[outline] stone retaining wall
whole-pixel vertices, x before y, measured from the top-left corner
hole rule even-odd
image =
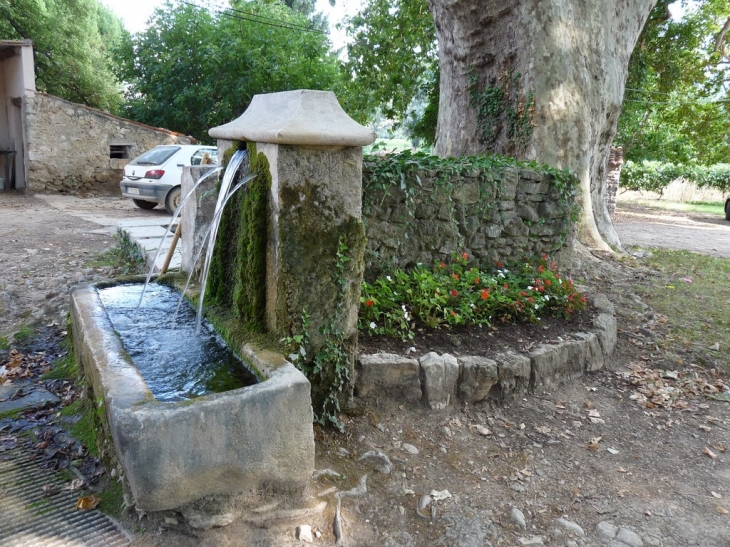
[[[506,167],[491,169],[476,169],[460,173],[453,170],[445,181],[435,170],[425,169],[408,171],[400,186],[386,186],[374,178],[378,160],[368,159],[363,166],[363,219],[367,230],[366,277],[373,277],[381,271],[395,267],[408,268],[420,263],[428,265],[449,259],[453,253],[466,252],[477,261],[491,264],[495,261],[547,253],[562,266],[569,260],[570,245],[564,245],[571,240],[573,198],[561,199],[553,174],[524,168]]]
[[[191,138],[128,120],[50,95],[38,94],[24,98],[24,116],[27,159],[25,167],[27,176],[26,190],[34,193],[45,192],[79,192],[100,191],[110,193],[118,193],[123,168],[126,163],[147,150],[161,144],[191,144]],[[128,158],[110,158],[110,145],[125,146]]]
[[[617,339],[617,327],[613,306],[603,294],[593,297],[593,305],[599,311],[593,321],[593,329],[589,332],[577,332],[569,339],[556,344],[543,344],[528,352],[508,351],[493,355],[456,356],[430,352],[417,359],[393,354],[360,355],[358,361],[355,395],[363,399],[386,398],[414,404],[422,403],[434,410],[444,409],[456,400],[475,403],[491,398],[503,399],[513,393],[531,391],[540,386],[550,386],[562,381],[573,379],[585,373],[600,370],[614,351]]]

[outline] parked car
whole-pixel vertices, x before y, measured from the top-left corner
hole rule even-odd
[[[121,192],[124,197],[132,199],[136,206],[145,209],[152,209],[159,205],[163,205],[168,213],[172,214],[180,203],[181,197],[181,177],[182,167],[217,163],[217,151],[215,147],[196,145],[160,145],[148,151],[131,161],[124,167],[123,178],[120,183]]]
[[[729,220],[730,222],[730,197],[728,197],[725,203],[724,209],[725,213],[726,220]]]

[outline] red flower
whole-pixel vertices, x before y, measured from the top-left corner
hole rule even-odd
[[[587,301],[585,297],[581,297],[581,301],[584,303],[588,302]]]
[[[502,268],[503,267],[503,263],[501,262],[497,262],[497,266],[498,268]]]
[[[505,282],[503,286],[504,288],[505,289],[509,289],[507,282],[506,284]]]
[[[523,291],[519,294],[524,297],[528,296],[528,293],[524,291]]]
[[[543,253],[541,256],[543,260],[547,260],[548,256],[546,253]]]
[[[451,296],[456,297],[458,296],[458,291],[456,289],[452,289],[451,292]]]
[[[366,301],[365,304],[367,307],[372,307],[374,304],[374,300],[372,299],[370,299]]]
[[[482,300],[486,300],[489,296],[489,293],[486,288],[481,291],[481,295],[480,295]]]
[[[455,273],[454,272],[453,277],[454,279],[458,281],[459,279],[459,274]]]
[[[450,310],[452,311],[450,312],[453,317],[456,317],[457,314],[456,313],[454,310]]]
[[[545,283],[546,286],[550,286],[551,285],[551,281],[548,279],[546,279],[544,283]]]
[[[443,262],[441,262],[440,265],[441,268],[446,268],[446,264]]]
[[[477,277],[474,282],[476,283],[474,284],[478,284],[480,283],[480,279],[481,278]]]
[[[541,264],[538,268],[539,273],[540,272],[544,272],[545,271],[545,267],[542,265]]]
[[[466,261],[468,259],[468,255],[465,251],[462,255],[462,259]]]
[[[543,292],[544,291],[544,287],[542,286],[538,286],[537,289],[539,292]]]
[[[532,303],[536,302],[535,301],[533,297],[529,297],[528,300]]]

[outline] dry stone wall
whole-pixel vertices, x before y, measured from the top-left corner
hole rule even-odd
[[[24,116],[27,157],[26,167],[28,192],[119,192],[118,184],[121,179],[123,166],[130,160],[147,150],[161,144],[189,144],[193,139],[114,116],[101,111],[45,94],[37,94],[24,100]],[[128,159],[110,158],[111,145],[126,147]]]
[[[553,172],[514,167],[451,170],[447,175],[434,169],[416,169],[403,174],[401,184],[384,184],[382,178],[376,175],[379,160],[370,159],[363,165],[363,217],[367,230],[366,277],[372,277],[392,267],[408,268],[420,263],[428,265],[449,259],[453,253],[465,252],[482,264],[547,254],[556,259],[560,253],[569,251],[572,234],[572,217],[575,200],[560,189]]]

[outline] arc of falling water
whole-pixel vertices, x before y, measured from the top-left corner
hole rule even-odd
[[[219,193],[210,229],[209,240],[207,247],[201,282],[195,332],[196,336],[200,333],[200,329],[203,305],[209,269],[213,254],[214,243],[216,239],[221,217],[221,212],[226,201],[232,181],[247,153],[239,150],[233,155],[225,172]]]
[[[206,242],[210,245],[214,245],[215,242],[210,241],[209,237],[211,233],[214,222],[219,222],[225,206],[231,197],[241,188],[251,180],[255,178],[258,174],[249,174],[235,186],[231,190],[225,198],[223,202],[223,206],[219,212],[215,214],[203,237],[201,245],[193,261],[193,267],[189,273],[184,287],[179,298],[175,312],[172,319],[172,323],[174,326],[182,302],[191,281],[195,264],[199,261],[203,251],[206,247]],[[202,319],[199,314],[196,319],[196,334]]]
[[[223,167],[218,167],[213,170],[202,177],[195,183],[192,189],[185,194],[174,213],[165,233],[162,237],[144,284],[136,310],[139,311],[145,294],[154,271],[156,262],[161,252],[164,241],[170,231],[176,219],[178,218],[183,207],[189,198],[201,183],[221,171]],[[246,151],[237,151],[231,158],[224,175],[218,200],[219,204],[222,196],[228,189],[235,174],[246,155]],[[216,206],[216,213],[218,210],[218,203]]]

